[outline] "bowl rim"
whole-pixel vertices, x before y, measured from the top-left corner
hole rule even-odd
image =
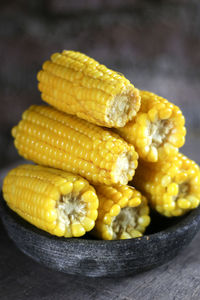
[[[105,246],[107,244],[114,244],[119,246],[124,245],[128,245],[134,242],[135,243],[147,242],[151,239],[163,239],[164,234],[166,237],[172,233],[177,233],[185,228],[186,229],[193,225],[191,221],[195,219],[197,224],[200,223],[200,206],[194,209],[195,210],[190,210],[187,214],[183,215],[178,223],[172,225],[165,229],[158,232],[144,235],[141,237],[122,240],[102,240],[94,238],[91,239],[78,237],[76,238],[71,238],[59,237],[51,234],[43,230],[38,228],[21,217],[17,213],[10,209],[3,197],[1,192],[0,199],[0,218],[3,219],[5,214],[8,216],[12,223],[17,223],[17,225],[22,227],[26,232],[30,232],[35,235],[47,239],[49,239],[63,243],[78,244],[76,243],[91,245]],[[4,225],[4,221],[2,219],[3,223]],[[178,218],[180,217],[175,217]]]

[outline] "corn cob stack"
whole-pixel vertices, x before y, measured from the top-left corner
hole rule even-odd
[[[186,130],[184,126],[185,120],[179,108],[165,99],[147,91],[140,91],[141,99],[141,108],[135,117],[122,128],[119,128],[115,131],[120,134],[126,141],[134,145],[136,150],[141,158],[146,161],[153,162],[161,161],[168,156],[173,156],[177,154],[179,148],[184,144],[185,140]]]
[[[38,106],[34,105],[24,112],[22,121],[17,126],[13,128],[12,133],[15,139],[14,143],[20,154],[25,158],[39,164],[79,174],[93,183],[103,183],[109,185],[120,183],[121,184],[127,184],[132,178],[136,169],[138,156],[134,149],[134,146],[129,145],[116,134],[80,119],[74,116],[68,115],[53,108],[46,106]]]
[[[132,182],[135,187],[143,192],[147,197],[152,207],[162,214],[168,217],[179,216],[184,214],[190,210],[196,208],[200,202],[200,171],[199,167],[196,163],[180,153],[178,155],[169,158],[161,163],[149,163],[140,161],[135,175]]]
[[[8,175],[4,178],[3,191],[4,197],[9,207],[23,218],[37,227],[57,236],[72,237],[78,237],[84,235],[86,231],[90,231],[94,227],[97,216],[98,198],[93,187],[84,179],[77,175],[59,170],[33,165],[22,165],[10,171]]]
[[[109,127],[122,127],[135,116],[140,106],[140,98],[138,90],[122,75],[105,67],[93,59],[79,52],[65,50],[61,53],[55,53],[51,56],[51,60],[46,61],[43,65],[43,69],[37,75],[39,83],[38,87],[42,94],[42,99],[56,108],[69,114],[75,115],[81,118],[98,125]]]
[[[95,187],[99,200],[99,210],[98,217],[96,222],[95,227],[92,232],[94,236],[101,238],[105,240],[124,239],[128,239],[132,238],[141,237],[150,222],[149,209],[146,198],[139,192],[133,188],[126,186],[119,185],[114,187],[108,186],[100,185]]]
[[[181,154],[177,154],[179,148],[184,144],[186,131],[184,125],[184,118],[179,108],[161,97],[149,92],[139,91],[122,75],[109,69],[83,54],[72,51],[52,54],[51,60],[44,63],[43,68],[38,74],[39,86],[43,100],[53,106],[32,106],[24,112],[22,119],[12,130],[15,145],[20,155],[37,163],[51,168],[29,165],[21,166],[11,171],[4,180],[3,190],[5,199],[10,207],[26,220],[38,227],[52,234],[59,236],[71,237],[82,236],[87,231],[91,230],[94,236],[108,240],[141,237],[150,221],[147,199],[143,196],[136,189],[125,185],[133,178],[133,184],[147,196],[152,207],[162,214],[168,217],[181,215],[199,205],[200,200],[200,171],[196,164]],[[116,128],[112,132],[96,125]],[[138,164],[138,153],[141,159],[134,178],[134,174]],[[94,184],[96,191],[91,187],[89,183]]]

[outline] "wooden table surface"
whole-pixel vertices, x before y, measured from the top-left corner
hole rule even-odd
[[[196,236],[189,246],[182,251],[177,257],[168,263],[153,270],[130,277],[124,278],[86,278],[68,275],[51,270],[35,262],[20,252],[9,238],[0,220],[0,300],[23,300],[27,299],[32,300],[71,300],[69,299],[78,300],[97,300],[95,299],[110,300],[114,299],[123,300],[133,299],[138,300],[200,300],[200,231]],[[189,144],[186,144],[184,151],[192,153],[195,157],[197,149],[191,139]],[[8,170],[6,169],[0,171],[0,185],[5,174]],[[197,146],[199,146],[200,139],[196,139]],[[15,164],[22,163],[20,161]]]

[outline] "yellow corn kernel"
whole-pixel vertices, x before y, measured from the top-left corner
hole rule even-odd
[[[89,190],[85,192],[82,194],[82,199],[86,202],[96,202],[96,198],[95,195],[96,195],[94,191]]]
[[[172,216],[177,217],[182,215],[182,209],[180,208],[178,208],[176,209],[171,212]]]
[[[177,195],[179,191],[179,187],[178,184],[174,183],[172,183],[167,186],[167,190],[168,194],[176,196]]]
[[[89,210],[86,214],[86,216],[92,220],[96,220],[97,219],[98,213],[96,209],[91,209],[93,210]]]
[[[103,218],[103,220],[104,224],[109,225],[111,225],[112,221],[112,216],[111,218],[110,214],[106,213]]]
[[[130,239],[133,237],[129,234],[130,233],[124,232],[120,235],[120,239]]]
[[[177,202],[178,207],[182,209],[186,209],[190,208],[190,201],[184,198],[179,198]]]
[[[118,200],[118,203],[120,207],[125,207],[126,206],[128,202],[128,198],[126,197],[122,197],[122,198]],[[132,205],[131,205],[133,200],[130,200],[131,203],[130,204],[132,207],[133,205]],[[136,206],[138,205],[134,205],[135,206]],[[135,204],[135,202],[133,203]]]
[[[97,216],[98,200],[93,187],[91,187],[87,181],[79,176],[59,170],[35,165],[22,165],[12,170],[11,170],[5,178],[3,184],[3,195],[9,207],[27,221],[39,228],[48,232],[53,235],[69,237],[84,235],[86,231],[90,231],[94,227]],[[86,202],[83,195],[90,195],[93,202]],[[90,203],[94,204],[90,209]]]
[[[48,232],[52,234],[60,237],[65,236],[65,224],[62,222],[58,222],[53,230],[50,231],[52,232]],[[40,224],[33,224],[36,225],[39,229]],[[47,228],[43,229],[45,228],[40,228],[44,230]],[[32,223],[30,220],[28,221]]]
[[[23,115],[23,118],[14,131],[15,145],[20,155],[39,164],[78,174],[84,177],[93,183],[101,183],[109,185],[118,183],[125,184],[133,177],[137,163],[138,156],[134,149],[134,147],[128,144],[118,136],[111,132],[73,116],[68,115],[48,106],[35,106],[30,107]],[[106,151],[110,154],[110,159],[109,164],[104,153],[105,145],[107,145]],[[82,183],[75,183],[77,193]],[[108,142],[113,146],[108,149]]]
[[[76,223],[74,222],[71,226],[73,236],[75,237],[79,237],[84,235],[85,234],[85,230],[84,228],[80,223],[76,222]]]
[[[68,183],[64,184],[60,187],[60,192],[61,190],[62,194],[67,194],[72,192],[73,188],[73,183],[71,182],[66,182]]]
[[[105,226],[101,229],[103,229],[102,232],[103,232],[102,235],[102,239],[107,240],[112,240],[113,233],[111,228],[107,226]]]
[[[150,109],[147,114],[148,114],[148,116],[150,120],[152,123],[157,121],[158,119],[158,110],[155,108],[150,108]]]
[[[85,218],[81,219],[81,221],[80,221],[83,226],[85,229],[85,231],[90,231],[94,228],[95,222],[94,220],[87,217],[83,217]]]
[[[142,233],[140,231],[136,230],[133,230],[129,231],[129,233],[133,239],[134,238],[141,237],[142,235]]]
[[[172,212],[176,207],[176,203],[175,202],[171,200],[172,201],[166,202],[163,204],[163,210],[167,212],[171,211]]]
[[[97,220],[94,228],[91,233],[95,236],[104,239],[113,240],[130,238],[142,236],[146,228],[150,224],[149,210],[146,198],[140,194],[137,190],[131,187],[123,185],[114,186],[96,185],[95,187],[99,200],[99,212]]]
[[[136,197],[132,199],[129,201],[130,208],[131,207],[136,207],[140,205],[141,203],[141,197]]]
[[[167,175],[166,175],[162,177],[162,179],[161,183],[163,187],[166,187],[170,184],[171,180],[171,176]]]
[[[190,203],[190,208],[194,209],[195,208],[199,206],[200,200],[200,199],[197,198],[193,196],[188,196],[187,199]]]
[[[80,191],[83,190],[83,189],[86,185],[88,183],[81,180],[77,180],[79,181],[74,182],[73,187],[73,193],[75,194],[79,194]]]
[[[61,53],[55,53],[51,56],[51,60],[45,62],[42,69],[37,76],[39,83],[38,87],[41,93],[42,99],[56,108],[64,112],[77,116],[95,124],[108,127],[122,127],[136,115],[140,107],[140,97],[139,92],[124,76],[101,65],[93,59],[79,52],[65,50]]]
[[[179,108],[165,99],[147,91],[140,91],[141,99],[141,106],[139,111],[135,117],[122,128],[115,129],[115,131],[121,135],[125,140],[133,145],[141,158],[146,161],[151,162],[163,161],[168,156],[173,156],[177,154],[179,148],[184,144],[185,140],[186,130],[184,126],[184,118]]]
[[[98,198],[97,201],[89,202],[88,201],[87,205],[90,210],[94,210],[98,209]]]
[[[113,201],[111,200],[107,200],[109,201],[104,201],[103,209],[106,211],[109,211],[113,205]]]
[[[179,152],[176,156],[167,158],[163,162],[151,163],[140,160],[137,170],[132,182],[133,186],[138,189],[147,196],[151,206],[160,213],[168,217],[179,216],[184,214],[190,210],[196,208],[199,204],[200,200],[200,170],[197,164]]]
[[[138,222],[140,225],[147,227],[150,223],[150,217],[147,215],[139,217]]]
[[[110,210],[110,214],[112,217],[117,216],[120,212],[121,209],[119,205],[117,204],[115,204],[115,206],[114,204]]]

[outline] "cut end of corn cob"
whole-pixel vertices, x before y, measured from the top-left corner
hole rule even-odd
[[[85,196],[84,198],[84,194],[81,187],[77,194],[76,189],[73,185],[72,191],[68,193],[61,195],[56,205],[57,217],[58,215],[57,222],[59,224],[63,224],[63,227],[65,227],[65,232],[69,230],[69,227],[71,227],[72,236],[82,236],[86,231],[90,231],[94,226],[94,220],[89,219],[87,218],[88,208],[88,203],[92,203],[89,201],[92,199],[94,202],[94,191],[91,191],[90,195],[88,195],[87,200]],[[95,204],[97,207],[97,197],[95,197]],[[80,184],[84,186],[83,182],[79,181]]]
[[[133,146],[128,144],[116,134],[105,129],[89,123],[74,116],[68,115],[51,107],[45,106],[31,106],[31,107],[23,113],[23,117],[19,124],[11,131],[15,139],[14,143],[20,154],[27,159],[34,161],[36,163],[78,174],[84,177],[93,183],[101,183],[109,185],[118,183],[125,184],[132,179],[137,165],[138,155]]]
[[[135,116],[139,108],[139,101],[140,97],[139,92],[136,88],[133,89],[132,87],[128,86],[125,91],[121,94],[116,95],[110,103],[111,104],[107,107],[106,112],[105,119],[107,124],[113,124],[112,127],[121,127],[125,126],[125,124]]]
[[[141,237],[150,222],[149,209],[146,198],[140,194],[137,190],[128,186],[122,186],[111,187],[100,185],[95,187],[99,201],[99,213],[98,218],[96,222],[94,230],[92,231],[93,235],[94,235],[105,240],[128,239],[132,238]]]
[[[116,164],[113,171],[114,182],[117,182],[121,184],[127,184],[128,181],[133,177],[135,173],[135,169],[137,168],[137,161],[135,160],[133,160],[133,152],[131,151],[126,151],[119,155],[119,156],[117,159]],[[137,160],[137,157],[136,158]]]
[[[127,239],[131,238],[140,237],[142,236],[142,233],[139,231],[134,229],[136,225],[137,221],[140,217],[139,216],[139,212],[137,208],[127,207],[123,208],[122,208],[120,212],[113,220],[111,224],[111,228],[114,236],[114,239]],[[149,222],[149,217],[148,219],[148,224]]]
[[[133,180],[133,184],[144,193],[146,194],[152,207],[162,214],[168,217],[180,216],[193,209],[199,206],[200,202],[200,170],[197,164],[180,153],[176,156],[170,158],[162,163],[150,163],[140,162],[135,176]]]
[[[98,200],[94,188],[84,179],[79,176],[59,170],[32,165],[22,165],[12,170],[5,178],[3,186],[3,191],[4,197],[9,207],[23,218],[37,227],[46,231],[53,235],[68,237],[78,237],[83,235],[94,227],[97,216]]]
[[[183,146],[185,140],[186,130],[184,126],[185,120],[179,108],[165,99],[147,91],[140,91],[141,99],[141,107],[137,115],[133,120],[126,124],[125,128],[120,128],[116,130],[124,139],[135,146],[136,150],[141,158],[146,161],[153,162],[161,161],[167,157],[176,155],[179,147]]]
[[[172,120],[170,123],[170,120],[161,119],[154,122],[150,122],[149,125],[148,129],[149,133],[149,136],[151,136],[151,143],[152,147],[156,147],[157,148],[165,143],[166,139],[170,132],[173,127]]]
[[[122,75],[117,72],[113,71],[102,65],[93,59],[79,52],[65,50],[61,53],[56,53],[52,55],[50,61],[46,61],[43,65],[43,70],[40,71],[37,76],[39,83],[38,87],[42,94],[42,99],[60,110],[77,116],[95,124],[108,127],[122,127],[136,115],[140,107],[140,98],[139,91]]]

